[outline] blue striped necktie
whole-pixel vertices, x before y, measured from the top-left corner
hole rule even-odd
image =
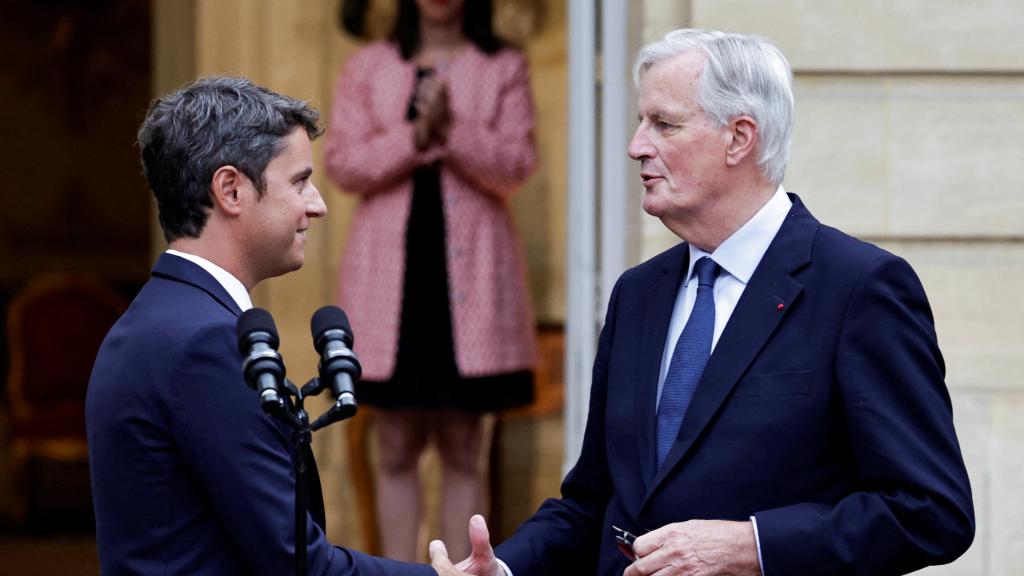
[[[661,394],[658,408],[656,444],[658,466],[660,467],[673,444],[711,352],[715,321],[714,282],[721,268],[709,257],[702,257],[695,263],[695,271],[698,278],[697,296],[690,315],[679,337],[671,358]]]

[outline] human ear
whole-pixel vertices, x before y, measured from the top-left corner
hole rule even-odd
[[[239,191],[245,177],[235,166],[225,165],[217,169],[212,177],[210,193],[216,210],[229,214],[236,215],[241,211],[241,197]]]
[[[726,165],[731,166],[737,166],[746,158],[753,154],[758,137],[758,127],[756,121],[748,116],[738,116],[730,121],[727,127],[729,138],[726,150]]]

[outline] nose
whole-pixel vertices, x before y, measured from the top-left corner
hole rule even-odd
[[[645,159],[650,158],[654,156],[654,149],[646,135],[644,124],[642,122],[636,129],[628,147],[627,153],[631,159],[639,161]]]
[[[309,186],[311,192],[311,196],[308,200],[306,206],[307,215],[312,218],[319,218],[325,216],[327,212],[327,209],[324,201],[317,188],[310,181]]]

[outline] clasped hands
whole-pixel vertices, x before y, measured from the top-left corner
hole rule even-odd
[[[761,576],[754,531],[750,522],[710,520],[692,520],[686,522],[670,524],[637,537],[632,546],[638,558],[624,571],[624,576],[643,576],[656,574],[660,576]],[[431,564],[440,576],[507,576],[495,557],[486,524],[482,516],[474,515],[469,522],[469,537],[472,551],[469,557],[454,566],[448,558],[444,543],[436,540],[430,543]]]
[[[413,104],[417,114],[413,123],[416,147],[421,150],[427,149],[432,143],[445,144],[451,121],[451,113],[446,83],[434,73],[420,80],[414,97]]]

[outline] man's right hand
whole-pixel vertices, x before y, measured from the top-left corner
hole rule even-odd
[[[484,518],[480,515],[473,515],[469,522],[469,539],[471,546],[471,555],[455,566],[460,570],[475,576],[506,576],[505,571],[497,561],[489,539],[489,532]]]

